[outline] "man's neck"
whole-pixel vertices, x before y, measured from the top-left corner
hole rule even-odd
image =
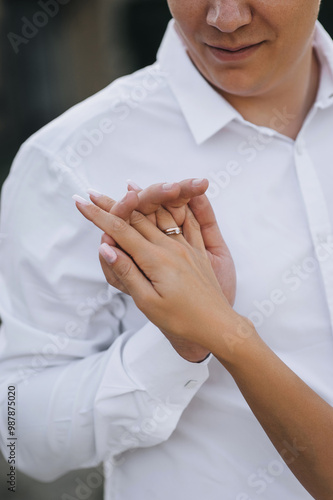
[[[221,93],[226,99],[246,120],[259,126],[263,126],[271,128],[295,140],[301,128],[307,115],[316,99],[320,77],[320,64],[314,50],[313,50],[298,71],[293,73],[284,83],[279,89],[275,89],[264,95],[249,97],[241,97],[233,95]],[[276,120],[277,115],[284,118],[281,120]]]

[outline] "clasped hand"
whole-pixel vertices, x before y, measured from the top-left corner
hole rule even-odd
[[[143,190],[131,189],[123,200],[118,203],[106,196],[94,193],[90,195],[92,203],[85,205],[77,202],[77,207],[84,216],[104,231],[100,253],[101,264],[107,280],[111,285],[131,295],[139,309],[163,332],[180,355],[189,361],[198,362],[206,357],[216,343],[220,344],[224,329],[229,329],[235,321],[236,313],[232,310],[235,294],[236,281],[233,260],[219,230],[212,208],[204,192],[207,188],[207,181],[197,182],[189,180],[171,185],[166,192],[161,183]],[[183,227],[183,235],[167,236],[162,231],[179,225]]]

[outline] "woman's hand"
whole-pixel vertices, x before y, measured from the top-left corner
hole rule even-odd
[[[103,258],[107,264],[102,265],[107,278],[110,271],[115,275],[124,288],[131,294],[137,305],[151,321],[163,331],[180,354],[190,361],[200,361],[211,349],[211,345],[220,340],[223,327],[229,329],[231,323],[235,322],[236,316],[222,292],[211,265],[211,261],[207,254],[200,227],[191,210],[187,207],[183,228],[184,235],[168,237],[141,213],[134,212],[131,217],[132,227],[121,219],[107,212],[105,206],[101,208],[91,204],[87,206],[77,204],[81,213],[108,234],[122,249],[104,244],[101,249]],[[156,213],[157,223],[162,230],[177,224],[170,213],[161,208]],[[189,341],[193,346],[193,352],[188,345]],[[132,207],[135,205],[133,197]],[[103,205],[100,198],[98,202]]]
[[[208,199],[204,194],[208,186],[208,180],[189,179],[181,182],[167,185],[168,189],[165,189],[166,184],[156,184],[142,190],[134,184],[129,186],[129,191],[123,200],[117,203],[106,196],[95,196],[91,193],[91,200],[99,207],[129,222],[134,210],[146,215],[156,225],[156,215],[159,210],[164,207],[171,213],[177,226],[183,226],[187,205],[188,203],[200,227],[202,238],[210,261],[221,288],[229,303],[233,306],[236,292],[236,273],[234,263],[229,250],[221,234],[212,208]],[[124,292],[128,293],[119,280],[109,271],[109,283]],[[115,244],[108,234],[103,234],[102,243]]]

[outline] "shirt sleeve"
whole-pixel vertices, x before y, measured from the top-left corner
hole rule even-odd
[[[71,198],[75,192],[84,195],[85,180],[36,145],[29,142],[20,149],[2,192],[0,247],[0,313],[2,321],[0,336],[0,443],[4,454],[8,435],[7,422],[7,389],[9,385],[16,385],[17,435],[17,463],[23,472],[41,481],[51,481],[71,470],[93,466],[132,448],[153,446],[167,439],[172,434],[184,410],[208,376],[208,360],[200,364],[190,363],[180,357],[157,328],[140,313],[131,299],[108,285],[99,266],[98,249],[101,233],[78,212]]]

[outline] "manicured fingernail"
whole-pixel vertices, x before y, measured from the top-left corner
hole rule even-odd
[[[99,248],[99,252],[100,254],[108,264],[113,264],[117,259],[117,255],[115,251],[106,243],[103,243]]]
[[[84,206],[87,206],[91,204],[90,202],[86,200],[82,197],[76,194],[72,196],[72,199],[78,203]]]
[[[90,188],[85,191],[90,195],[91,195],[96,198],[99,198],[103,196],[103,194],[96,190],[92,188]]]
[[[202,185],[200,184],[204,181],[203,177],[202,179],[195,179],[192,181],[192,185],[196,187],[200,185]]]
[[[130,179],[129,179],[126,181],[128,185],[129,186],[135,190],[136,191],[141,191],[142,189],[142,188],[138,186],[135,182]]]
[[[167,191],[172,189],[174,185],[174,183],[166,183],[162,185],[163,190]]]

